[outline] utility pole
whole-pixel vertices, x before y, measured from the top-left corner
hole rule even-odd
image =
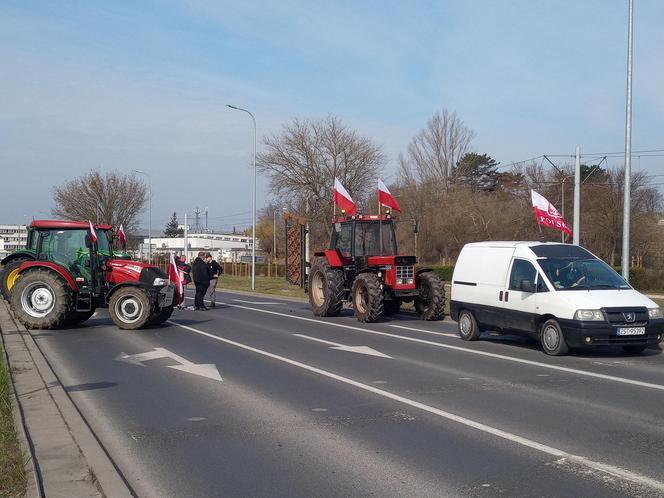
[[[573,245],[579,245],[580,239],[580,192],[581,188],[580,169],[580,146],[576,145],[575,177],[574,200],[573,236]]]
[[[195,216],[195,225],[196,233],[200,233],[199,217],[200,217],[201,210],[197,207],[196,207],[194,212]]]
[[[205,215],[205,232],[208,233],[208,207],[205,207],[204,211]]]
[[[631,191],[631,145],[632,140],[631,136],[632,128],[632,73],[633,33],[633,0],[629,0],[628,23],[628,47],[627,70],[626,122],[625,143],[624,195],[623,230],[621,272],[623,277],[627,282],[629,279],[630,253],[630,241]]]
[[[189,261],[188,248],[188,230],[187,213],[185,213],[184,216],[184,252],[185,258],[188,262]]]

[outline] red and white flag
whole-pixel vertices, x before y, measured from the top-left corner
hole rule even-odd
[[[391,208],[392,210],[400,212],[401,210],[399,205],[397,201],[394,197],[390,192],[381,179],[378,179],[378,196],[380,204]]]
[[[97,237],[95,229],[90,220],[89,221],[89,226],[90,232],[91,242],[94,243],[97,241]]]
[[[333,198],[334,202],[345,214],[352,215],[356,213],[356,206],[352,199],[350,195],[343,186],[339,180],[335,178]]]
[[[125,233],[123,229],[123,225],[121,224],[117,232],[118,238],[121,244],[123,249],[127,248],[126,247],[126,237]]]
[[[571,236],[572,232],[566,224],[562,216],[553,205],[545,197],[533,190],[531,190],[532,205],[538,224],[561,231]]]
[[[179,270],[175,262],[174,256],[172,252],[170,255],[170,262],[169,266],[168,275],[169,281],[176,285],[177,301],[178,305],[182,303],[184,295],[183,288],[182,280],[180,276]]]

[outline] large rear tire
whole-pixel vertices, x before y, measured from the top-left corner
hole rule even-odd
[[[326,259],[319,258],[313,264],[309,278],[309,285],[308,292],[310,305],[315,316],[337,316],[341,311],[343,303],[344,293],[344,278],[342,270],[331,268]]]
[[[415,301],[415,307],[418,314],[422,320],[432,321],[436,321],[444,319],[445,293],[443,282],[438,275],[431,271],[421,272],[417,277],[417,286],[419,294]]]
[[[71,298],[71,290],[65,280],[53,272],[42,269],[36,269],[23,272],[11,290],[10,301],[15,317],[28,329],[50,329],[63,325],[70,312]]]
[[[355,280],[352,287],[352,294],[353,306],[355,315],[360,322],[374,322],[378,320],[383,312],[384,296],[380,280],[374,273],[363,273],[356,276]]]
[[[139,287],[132,286],[129,286],[118,289],[111,297],[109,303],[109,312],[113,321],[120,329],[133,330],[139,329],[149,324],[153,313],[153,304],[147,292]]]
[[[0,269],[0,292],[5,299],[9,301],[10,299],[10,291],[15,284],[19,276],[18,270],[21,264],[28,260],[28,258],[18,258],[9,262]]]

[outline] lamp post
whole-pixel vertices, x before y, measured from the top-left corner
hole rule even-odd
[[[629,282],[630,252],[630,218],[631,214],[630,205],[631,199],[630,195],[631,183],[632,112],[632,78],[633,64],[632,60],[633,52],[633,0],[629,0],[628,15],[627,79],[625,145],[624,187],[623,216],[622,257],[621,263],[622,277]]]
[[[256,121],[254,115],[249,111],[245,109],[228,104],[226,106],[232,109],[244,112],[250,115],[253,123],[254,133],[253,164],[254,170],[252,204],[252,271],[251,286],[252,290],[255,290],[255,271],[256,257],[255,253],[256,247],[256,192],[257,188],[256,153]]]
[[[149,224],[148,228],[149,234],[148,232],[149,246],[149,258],[151,264],[152,262],[152,254],[151,231],[151,200],[152,196],[151,187],[151,179],[150,175],[146,172],[138,170],[133,170],[133,172],[145,175],[148,179],[149,195]]]

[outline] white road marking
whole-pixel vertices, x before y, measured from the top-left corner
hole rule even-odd
[[[238,299],[232,299],[233,301],[238,302],[249,304],[258,305],[273,305],[284,304],[282,303],[277,302],[257,301],[250,301]]]
[[[367,346],[350,346],[332,342],[321,339],[300,334],[292,334],[295,336],[318,342],[330,345],[332,346],[331,349],[357,353],[362,354],[392,359],[393,358],[376,350]]]
[[[664,385],[640,381],[632,379],[614,376],[555,365],[493,353],[482,351],[405,336],[398,335],[367,329],[361,327],[348,325],[299,316],[270,310],[265,310],[241,305],[222,303],[232,307],[294,319],[342,328],[360,331],[366,333],[419,343],[447,349],[454,350],[477,355],[534,366],[547,369],[561,371],[572,374],[577,375],[596,378],[604,380],[658,390],[664,391]]]
[[[556,457],[558,462],[565,461],[632,482],[664,493],[664,483],[650,477],[642,475],[620,467],[600,462],[553,447],[452,413],[354,380],[307,364],[222,337],[169,320],[171,324],[203,336],[241,348],[338,381],[358,388],[411,407],[416,408],[440,417],[534,450]]]
[[[196,364],[164,348],[155,348],[151,351],[129,355],[123,352],[115,358],[115,360],[129,363],[143,367],[147,366],[142,362],[162,358],[171,358],[180,364],[167,366],[173,369],[223,382],[215,364]]]
[[[430,334],[448,337],[458,338],[460,335],[453,333],[444,333],[415,328],[409,327],[393,324],[389,324],[390,327],[407,330]]]

